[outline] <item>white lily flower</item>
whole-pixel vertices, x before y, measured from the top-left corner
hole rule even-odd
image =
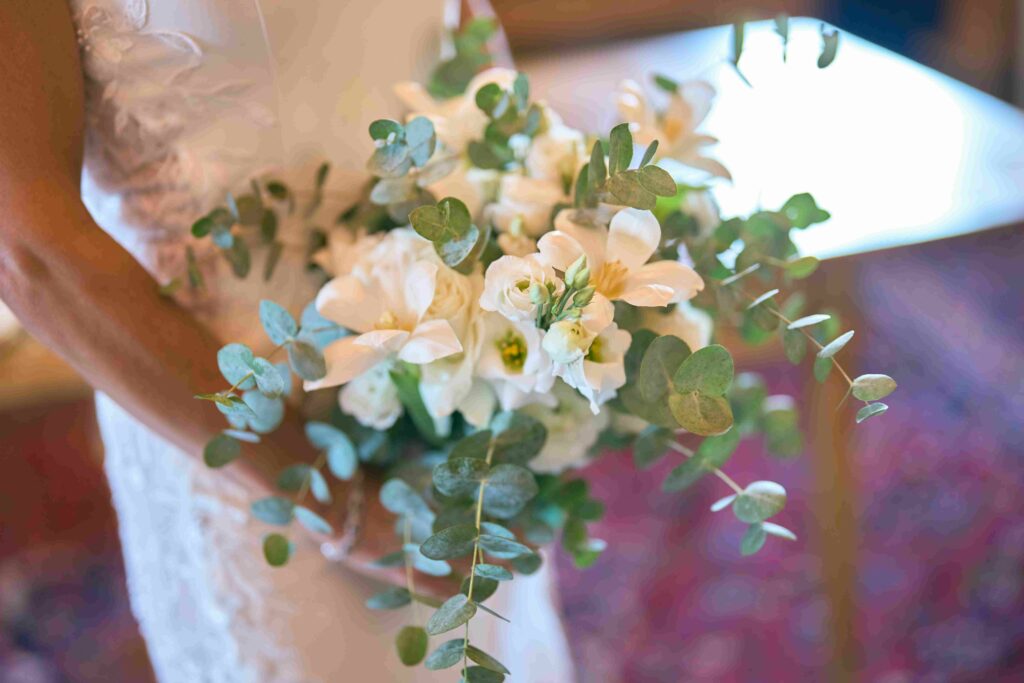
[[[394,230],[382,240],[365,261],[357,265],[350,274],[333,279],[322,288],[316,299],[316,308],[322,316],[358,334],[338,339],[324,349],[328,372],[323,379],[304,383],[307,390],[345,384],[382,362],[392,358],[421,365],[461,352],[462,346],[448,319],[426,319],[426,314],[434,299],[439,267],[433,262],[417,259],[415,251],[424,240],[410,230]]]
[[[543,333],[530,322],[515,322],[493,312],[484,315],[484,334],[476,372],[479,377],[486,380],[492,387],[502,410],[513,410],[532,403],[551,403],[549,392],[554,382],[551,360],[542,348]]]
[[[572,221],[573,210],[562,210],[555,219],[556,230],[545,235],[538,241],[538,248],[545,261],[556,269],[563,271],[581,255],[585,255],[590,272],[590,285],[596,288],[595,301],[603,298],[609,301],[621,300],[636,306],[661,306],[693,298],[704,286],[703,279],[690,267],[677,261],[667,260],[648,262],[660,243],[661,229],[657,219],[651,212],[628,208],[615,213],[609,227],[580,225]]]
[[[531,178],[515,174],[506,174],[501,181],[498,200],[487,208],[487,214],[498,232],[509,232],[515,224],[523,233],[536,238],[548,231],[551,225],[551,215],[557,203],[569,201],[561,181],[539,178]]]
[[[553,268],[542,260],[539,254],[532,254],[522,257],[505,255],[501,257],[489,265],[485,274],[484,288],[479,300],[480,307],[486,311],[498,312],[510,321],[533,321],[537,315],[538,305],[531,298],[531,285],[535,284],[546,288],[550,282],[554,289],[554,295],[560,295],[564,288],[564,284],[556,275]]]
[[[667,108],[662,112],[657,112],[639,84],[631,80],[626,80],[620,86],[621,91],[616,101],[621,117],[630,123],[635,143],[646,146],[656,139],[660,142],[656,158],[669,158],[716,177],[731,179],[731,173],[718,161],[703,155],[703,148],[716,144],[718,139],[696,131],[710,111],[716,92],[712,85],[704,81],[691,81],[680,83],[677,92],[669,96]]]

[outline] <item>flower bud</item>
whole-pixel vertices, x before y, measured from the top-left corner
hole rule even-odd
[[[529,292],[531,303],[538,306],[544,305],[550,297],[550,293],[546,287],[536,282],[530,283]]]
[[[589,267],[584,267],[576,274],[570,285],[576,289],[582,289],[588,286],[590,275],[590,271]]]
[[[567,286],[572,286],[580,272],[587,267],[585,255],[582,255],[566,269],[564,279]]]
[[[555,363],[570,364],[584,357],[592,341],[592,336],[586,328],[578,321],[562,320],[552,324],[546,334],[542,343],[542,347]]]
[[[576,293],[573,299],[573,305],[576,307],[582,308],[590,304],[595,293],[595,288],[593,287],[587,286]]]

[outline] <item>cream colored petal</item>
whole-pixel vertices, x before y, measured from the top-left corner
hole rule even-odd
[[[582,246],[572,237],[562,231],[554,231],[546,234],[538,241],[537,248],[544,262],[557,270],[564,271],[584,253]]]
[[[404,275],[404,294],[405,304],[414,321],[419,321],[427,311],[435,294],[438,265],[425,261],[416,261]]]
[[[383,313],[382,300],[378,297],[372,296],[358,279],[352,276],[343,276],[329,281],[318,293],[315,304],[318,312],[325,318],[355,332],[366,332],[372,329]]]
[[[327,346],[323,351],[327,366],[327,375],[320,380],[304,382],[304,389],[308,391],[341,385],[362,374],[387,357],[388,353],[380,348],[358,343],[359,337],[344,337]]]
[[[622,298],[631,304],[649,306],[689,300],[704,288],[704,281],[692,268],[680,262],[667,260],[650,263],[631,273],[625,284],[625,291]],[[665,296],[660,288],[667,288],[669,292],[667,301],[663,303],[636,303],[629,298],[653,300]],[[659,292],[655,294],[653,288]]]
[[[610,261],[617,260],[630,270],[638,269],[648,260],[657,248],[661,238],[661,230],[659,222],[651,211],[628,208],[617,213],[611,220],[608,234],[606,258]]]
[[[400,360],[416,364],[424,364],[461,352],[462,346],[450,324],[447,320],[432,320],[421,324],[416,327],[411,336],[399,352],[398,356]]]

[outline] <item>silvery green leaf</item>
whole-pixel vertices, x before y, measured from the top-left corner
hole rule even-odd
[[[405,566],[405,552],[401,550],[390,553],[375,560],[371,564],[372,566],[380,568],[393,568]]]
[[[738,430],[733,429],[720,436],[713,436],[705,439],[693,456],[672,470],[663,483],[663,489],[667,491],[678,491],[690,486],[708,472],[716,468],[721,468],[728,460],[738,445],[740,438]]]
[[[696,392],[683,394],[672,394],[669,398],[669,405],[673,415],[680,425],[688,431],[701,436],[712,436],[725,433],[733,425],[733,418],[729,402],[722,396],[710,396]]]
[[[470,666],[465,671],[460,683],[502,683],[504,680],[504,675],[490,670],[480,666]]]
[[[326,451],[328,469],[336,477],[343,480],[349,480],[355,472],[358,463],[358,459],[355,447],[347,435],[343,432],[328,424],[320,422],[308,422],[305,426],[305,432],[308,439],[317,449]]]
[[[818,324],[828,320],[832,317],[827,314],[814,314],[812,315],[806,316],[792,322],[787,327],[787,329],[792,330],[800,329]]]
[[[381,488],[379,495],[382,504],[386,509],[395,514],[412,518],[428,514],[430,510],[423,498],[403,480],[396,478],[392,478],[387,480]]]
[[[230,249],[235,244],[235,238],[229,227],[214,225],[210,233],[211,239],[216,246],[224,250]]]
[[[762,522],[762,527],[767,534],[788,540],[795,541],[797,540],[797,536],[789,529],[780,525],[765,521],[766,522]]]
[[[330,524],[318,514],[307,508],[302,506],[295,506],[294,511],[295,518],[304,526],[308,529],[316,533],[327,535],[331,534],[333,530]]]
[[[607,188],[617,204],[645,210],[653,210],[656,205],[657,199],[654,193],[644,188],[640,183],[637,171],[623,171],[609,178],[607,182]]]
[[[451,565],[444,561],[434,560],[429,558],[422,554],[419,545],[411,543],[405,546],[405,551],[411,559],[414,568],[419,571],[430,576],[441,577],[451,575],[452,571]]]
[[[469,593],[471,577],[466,576],[461,583],[460,592],[467,596],[475,603],[479,605],[485,601],[495,593],[499,585],[498,581],[478,576],[473,577],[472,582],[472,596]]]
[[[485,459],[491,447],[491,441],[493,434],[490,429],[484,429],[472,433],[455,443],[449,456],[450,459],[469,458]]]
[[[818,67],[822,69],[827,68],[834,60],[837,54],[839,39],[839,34],[837,30],[827,31],[823,23],[821,29],[822,45],[822,49],[817,62]]]
[[[285,566],[293,553],[294,547],[287,537],[277,533],[272,533],[265,536],[263,542],[263,551],[265,559],[270,566],[276,567]]]
[[[879,402],[874,402],[866,405],[859,410],[856,416],[856,422],[859,424],[874,416],[885,412],[889,408],[886,404]]]
[[[605,164],[604,150],[601,141],[597,140],[593,146],[589,163],[588,177],[588,181],[591,191],[597,191],[604,183],[607,177],[607,168]]]
[[[670,174],[660,167],[653,165],[646,165],[639,169],[638,179],[641,186],[646,190],[658,196],[667,197],[672,197],[676,195],[678,189],[676,183]]]
[[[759,296],[747,306],[747,310],[752,309],[765,302],[771,299],[779,293],[779,289],[773,289],[766,292]]]
[[[524,575],[530,575],[535,573],[543,565],[543,561],[540,555],[532,552],[531,554],[514,557],[509,560],[510,564],[517,573]]]
[[[631,164],[634,152],[632,135],[628,123],[622,123],[615,126],[609,134],[609,150],[608,171],[610,175],[614,175],[621,171],[627,170]]]
[[[334,341],[345,336],[346,332],[342,327],[320,315],[315,306],[315,301],[312,301],[304,308],[300,318],[301,327],[299,336],[302,340],[312,344],[317,348],[321,350]]]
[[[730,506],[736,498],[736,494],[731,494],[733,495],[726,496],[716,501],[710,508],[711,512],[717,512],[722,510]]]
[[[250,378],[242,382],[242,379],[251,373],[251,364],[254,359],[254,355],[248,347],[239,343],[232,343],[223,347],[218,351],[217,358],[218,366],[222,375],[226,381],[240,389],[252,389],[255,385],[254,379]]]
[[[409,591],[405,588],[394,587],[376,594],[367,599],[365,604],[367,608],[375,610],[394,610],[405,606],[411,603],[412,599]]]
[[[676,441],[675,433],[671,430],[654,425],[650,425],[642,431],[634,443],[633,452],[634,461],[638,469],[645,469],[651,466],[661,458],[667,452],[670,443]]]
[[[369,126],[369,133],[372,139],[377,140],[385,140],[392,135],[401,135],[403,131],[402,125],[396,121],[388,119],[379,119],[372,122]]]
[[[275,398],[280,396],[284,393],[286,386],[280,372],[276,366],[263,358],[255,358],[251,364],[251,368],[256,380],[257,388],[259,392],[270,398]]]
[[[427,632],[431,635],[438,635],[454,629],[466,623],[476,614],[477,608],[465,595],[459,593],[448,599],[429,619],[426,626]]]
[[[372,174],[384,178],[396,178],[405,175],[410,169],[413,163],[408,146],[402,142],[393,142],[376,148],[367,165],[367,169]]]
[[[296,492],[306,485],[312,466],[305,464],[296,464],[288,467],[281,471],[277,481],[278,488],[284,491]]]
[[[682,393],[697,392],[710,396],[723,396],[728,390],[734,376],[734,364],[730,353],[723,346],[715,344],[707,346],[689,355],[674,372],[673,381],[675,390]]]
[[[854,379],[851,390],[855,398],[864,401],[875,401],[884,398],[893,392],[897,387],[896,381],[892,378],[883,374],[865,374]]]
[[[659,140],[653,140],[646,149],[641,160],[640,165],[641,169],[651,163],[657,151],[659,144]]]
[[[523,467],[512,464],[497,464],[487,474],[487,484],[484,490],[484,510],[487,514],[500,519],[506,519],[512,517],[522,510],[523,506],[540,491],[532,473]]]
[[[544,447],[547,437],[547,429],[539,420],[523,413],[506,411],[498,414],[492,420],[490,427],[494,435],[494,450],[492,454],[492,462],[501,463],[524,464],[536,456]]]
[[[439,241],[445,238],[448,229],[446,218],[440,209],[436,206],[424,205],[411,212],[410,221],[415,231],[424,238],[433,242]]]
[[[806,338],[801,332],[794,330],[782,329],[782,337],[783,347],[788,360],[795,365],[800,363],[806,353],[808,343]]]
[[[484,85],[478,89],[474,97],[475,103],[480,110],[489,115],[493,115],[498,107],[506,96],[505,91],[496,83],[492,82]]]
[[[514,533],[506,527],[493,522],[481,522],[481,528],[482,532],[491,535],[514,540],[516,538]]]
[[[510,674],[509,670],[500,662],[496,659],[482,650],[472,645],[466,645],[466,656],[475,663],[493,672],[506,675]]]
[[[428,646],[428,635],[423,628],[416,626],[404,626],[396,637],[396,648],[401,662],[407,666],[414,666],[418,664],[424,659]]]
[[[426,187],[440,181],[455,171],[462,162],[460,158],[456,156],[449,156],[447,157],[441,157],[430,162],[423,167],[417,175],[415,183],[420,187]]]
[[[481,534],[478,539],[478,545],[487,554],[497,559],[511,559],[522,556],[534,554],[532,550],[526,546],[511,539],[496,535],[490,534]]]
[[[225,434],[219,434],[214,437],[205,445],[203,455],[204,463],[211,468],[218,468],[226,465],[238,458],[241,454],[241,445],[239,441]]]
[[[415,197],[417,193],[416,186],[416,181],[408,177],[400,178],[381,178],[374,186],[370,194],[370,200],[377,205],[386,205],[399,203],[407,201]]]
[[[435,242],[435,249],[445,265],[455,270],[464,265],[478,247],[481,237],[481,233],[475,225],[470,225],[469,229],[460,237],[452,238],[442,242]]]
[[[271,300],[261,300],[259,306],[259,317],[264,330],[272,342],[279,345],[283,344],[296,335],[298,331],[297,323],[288,311]]]
[[[784,508],[786,501],[786,490],[776,482],[766,481],[755,481],[747,486],[737,498],[732,507],[736,517],[742,521],[752,524],[766,520],[779,512]]]
[[[816,271],[820,264],[820,260],[813,256],[804,256],[786,263],[785,268],[787,274],[794,279],[802,279],[808,277]]]
[[[223,433],[228,436],[237,440],[250,443],[259,443],[261,439],[259,435],[250,432],[231,429],[226,429]]]
[[[271,432],[279,426],[284,417],[284,404],[280,398],[269,398],[254,390],[244,392],[243,397],[245,404],[249,407],[253,414],[247,418],[250,429],[259,434],[265,434]]]
[[[826,358],[816,357],[813,368],[813,373],[816,380],[820,383],[824,382],[832,370],[833,362],[831,358]]]
[[[251,506],[251,511],[254,517],[267,524],[280,525],[286,525],[290,523],[292,519],[294,510],[294,504],[289,500],[285,498],[277,496],[272,496],[254,502]]]
[[[197,238],[201,238],[210,234],[214,226],[213,219],[208,215],[202,217],[193,223],[191,230],[192,235]]]
[[[653,340],[647,348],[642,360],[637,381],[643,399],[649,403],[663,403],[673,388],[673,376],[691,354],[689,347],[680,338],[665,334]]]
[[[453,639],[444,643],[435,650],[427,659],[425,663],[426,668],[430,670],[442,670],[454,666],[463,660],[465,643],[465,639]]]
[[[750,274],[760,269],[760,263],[754,263],[738,272],[728,277],[724,278],[721,282],[722,286],[727,286],[736,282]]]
[[[405,128],[406,142],[409,148],[409,155],[413,163],[417,166],[424,166],[433,154],[435,149],[437,140],[434,127],[430,120],[422,116],[417,116],[407,123]]]
[[[428,538],[420,545],[420,552],[429,559],[438,560],[446,560],[467,555],[473,550],[477,537],[477,530],[474,524],[464,524],[441,530]]]
[[[248,247],[243,239],[235,239],[230,248],[224,252],[237,278],[245,278],[248,274],[251,268],[251,255]]]
[[[255,418],[255,414],[242,398],[234,395],[227,395],[219,394],[220,398],[215,403],[219,411],[228,417],[231,424],[239,429],[246,429],[250,418]]]
[[[314,381],[323,378],[327,373],[326,362],[322,353],[314,346],[308,342],[301,340],[293,340],[286,345],[290,366],[300,378],[309,381]]]
[[[529,82],[526,74],[519,72],[513,82],[513,93],[518,101],[518,106],[520,109],[525,108],[529,98]]]
[[[454,497],[469,497],[475,495],[480,482],[487,476],[489,466],[485,461],[475,458],[456,458],[440,463],[434,468],[432,476],[434,485],[443,494]]]
[[[475,570],[476,575],[482,577],[498,581],[509,581],[514,579],[513,575],[509,570],[504,567],[497,565],[482,563],[476,565]]]
[[[854,337],[854,331],[851,330],[838,337],[819,351],[817,355],[818,358],[831,358],[847,344]]]
[[[756,553],[764,546],[766,539],[766,531],[761,523],[754,523],[749,526],[741,541],[741,554],[745,556],[751,555]]]

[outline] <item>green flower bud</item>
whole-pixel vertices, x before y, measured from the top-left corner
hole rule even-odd
[[[572,287],[576,289],[582,289],[588,286],[590,275],[590,271],[589,267],[584,267],[576,274],[571,284]]]
[[[535,305],[540,306],[544,305],[550,299],[550,292],[546,287],[536,282],[532,282],[529,288],[529,294],[531,302]]]
[[[565,282],[568,286],[572,286],[580,272],[585,269],[587,264],[585,255],[582,255],[566,269],[564,278]]]
[[[582,308],[590,304],[596,291],[594,287],[587,286],[576,293],[573,299],[573,305],[576,307]]]

